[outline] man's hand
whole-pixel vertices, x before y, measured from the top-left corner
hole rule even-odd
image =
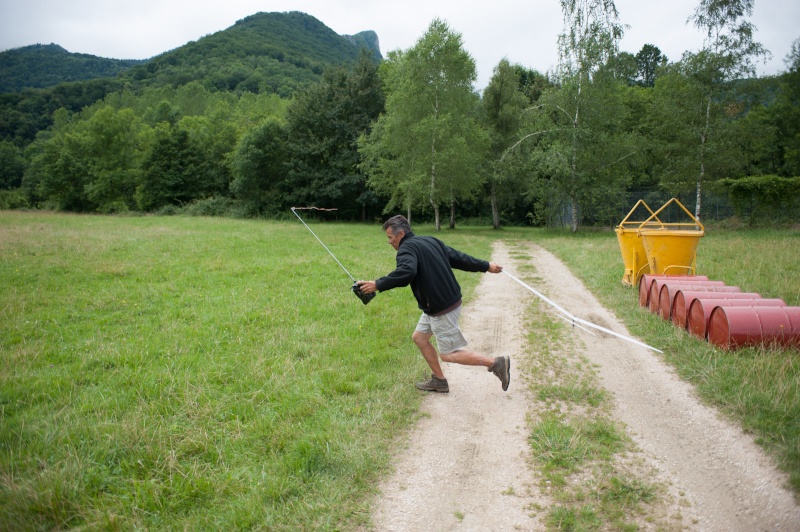
[[[365,294],[369,294],[377,292],[377,286],[375,281],[357,281],[357,285],[360,291]]]
[[[503,269],[504,268],[500,265],[492,262],[491,264],[490,262],[489,268],[487,271],[490,273],[501,273]]]

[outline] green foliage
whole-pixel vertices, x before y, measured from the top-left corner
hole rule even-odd
[[[65,111],[59,112],[53,134],[41,138],[40,142],[30,150],[32,161],[24,180],[27,188],[58,209],[82,212],[95,210],[106,213],[124,211],[135,207],[133,196],[138,178],[139,164],[146,140],[146,131],[138,119],[130,109],[116,111],[109,106],[101,105],[87,111],[82,116],[71,116]]]
[[[228,181],[216,171],[215,164],[214,150],[209,148],[202,135],[198,135],[185,120],[173,127],[163,122],[157,125],[153,144],[144,162],[144,171],[136,190],[136,202],[139,208],[145,210],[154,210],[167,205],[182,205],[197,199],[210,197],[228,191]]]
[[[774,150],[766,160],[770,166],[765,166],[761,169],[766,173],[777,173],[785,177],[800,175],[800,70],[798,66],[800,60],[796,59],[796,65],[787,73],[777,79],[778,85],[777,95],[774,102],[766,109],[767,119],[776,128],[775,139],[773,145]]]
[[[179,86],[192,81],[199,81],[209,88],[215,90],[243,92],[272,92],[284,97],[290,97],[294,92],[318,81],[327,65],[348,63],[354,61],[362,48],[377,43],[363,34],[358,39],[338,35],[314,17],[298,12],[276,13],[260,13],[244,18],[228,29],[215,33],[153,58],[145,64],[133,68],[129,73],[130,79],[147,86]],[[380,60],[379,49],[375,46],[370,49],[375,59]]]
[[[75,113],[109,95],[128,89],[138,93],[148,88],[177,88],[194,82],[211,91],[224,91],[275,94],[285,98],[319,81],[326,67],[354,62],[362,49],[367,48],[376,62],[381,59],[375,32],[364,32],[354,36],[339,36],[316,19],[303,13],[260,13],[241,20],[231,27],[157,56],[132,68],[116,77],[106,77],[80,82],[63,79],[54,87],[46,89],[25,89],[21,92],[0,94],[0,140],[11,140],[21,147],[33,141],[37,133],[52,124],[52,114],[62,106]],[[28,55],[38,50],[68,65],[81,62],[98,75],[102,73],[101,63],[106,60],[62,52],[55,53],[52,46],[28,50]],[[3,79],[24,76],[13,69]],[[59,72],[60,68],[47,67],[42,71]],[[38,62],[28,64],[39,70]]]
[[[28,88],[47,88],[66,82],[75,82],[98,78],[112,78],[145,61],[141,60],[108,59],[86,54],[72,53],[55,44],[44,45],[37,44],[0,52],[0,93],[18,92]]]
[[[636,135],[622,127],[627,110],[621,98],[619,68],[608,68],[607,63],[617,57],[618,43],[623,31],[614,2],[609,0],[561,0],[565,28],[559,38],[559,86],[546,93],[530,134],[546,135],[545,141],[538,146],[538,182],[533,185],[532,195],[555,206],[555,210],[562,211],[565,206],[569,213],[564,222],[576,231],[584,214],[599,210],[599,218],[605,218],[607,208],[615,209],[623,201],[619,194],[629,179],[618,165],[636,152]],[[629,75],[623,75],[624,84],[628,84]]]
[[[25,208],[30,207],[28,197],[22,189],[16,189],[4,190],[0,189],[0,210],[7,210]]]
[[[360,158],[357,143],[360,136],[367,133],[384,108],[384,97],[377,72],[378,68],[369,54],[363,52],[356,64],[349,68],[337,67],[326,70],[322,82],[309,88],[297,96],[288,110],[287,125],[288,174],[284,188],[284,201],[297,205],[313,204],[323,207],[336,207],[340,215],[348,219],[367,219],[367,214],[376,215],[380,214],[377,198],[366,186],[366,178],[359,169]]]
[[[13,143],[6,141],[0,142],[0,190],[5,189],[18,188],[21,184],[25,166],[25,162],[23,158],[21,150]]]
[[[646,87],[653,87],[660,72],[667,64],[668,60],[657,46],[648,43],[644,45],[640,51],[635,55],[638,76],[637,83]]]
[[[23,147],[33,141],[37,134],[53,124],[53,115],[60,107],[72,112],[77,112],[103,98],[108,94],[122,89],[125,84],[118,78],[102,78],[80,82],[62,83],[51,89],[26,89],[18,93],[0,94],[0,138],[13,142],[17,145]]]
[[[758,221],[797,223],[800,219],[800,177],[787,178],[771,175],[764,176],[752,176],[736,179],[723,179],[718,182],[719,186],[727,192],[738,216],[747,217],[751,226]]]
[[[282,188],[285,178],[287,157],[286,148],[286,132],[277,120],[268,120],[242,137],[237,146],[232,160],[233,178],[230,187],[231,193],[245,205],[248,212],[255,214],[275,214],[282,206]]]
[[[397,51],[390,54],[389,61],[382,66],[381,73],[386,93],[386,112],[380,116],[370,134],[363,138],[360,149],[370,186],[380,194],[391,196],[389,207],[424,208],[427,204],[433,209],[437,230],[441,227],[440,207],[444,204],[451,207],[451,227],[454,226],[454,208],[457,201],[474,197],[480,188],[483,178],[478,170],[488,147],[487,134],[478,121],[478,100],[471,88],[476,76],[475,61],[462,47],[461,35],[452,31],[445,22],[435,18],[426,33],[412,48],[405,52]]]
[[[559,222],[575,231],[584,219],[608,223],[627,202],[624,192],[630,184],[638,153],[643,149],[641,137],[638,133],[636,123],[629,118],[636,100],[628,99],[627,87],[614,78],[610,72],[602,71],[595,74],[590,82],[576,78],[566,81],[543,95],[540,108],[529,125],[530,133],[539,139],[534,147],[535,178],[530,185],[531,196],[548,205],[549,217],[559,216]]]
[[[370,32],[340,37],[312,17],[299,13],[258,13],[224,30],[168,52],[117,76],[0,94],[0,189],[22,190],[26,205],[82,212],[121,212],[138,209],[180,211],[183,206],[213,198],[235,198],[237,215],[280,213],[289,203],[337,206],[342,219],[371,219],[383,209],[399,208],[431,218],[440,227],[442,207],[450,209],[451,227],[457,216],[491,224],[613,225],[638,198],[696,197],[696,211],[710,199],[714,217],[731,216],[731,206],[718,187],[702,187],[719,179],[768,174],[785,178],[800,175],[800,99],[796,53],[787,58],[788,73],[773,77],[742,79],[762,52],[746,22],[751,1],[702,2],[693,19],[709,38],[704,49],[668,66],[658,47],[647,44],[636,55],[616,50],[622,27],[612,0],[564,0],[565,28],[559,40],[563,63],[552,77],[516,65],[499,64],[497,75],[479,97],[473,90],[475,62],[462,48],[460,36],[438,20],[411,50],[394,52],[378,67],[377,36]],[[54,45],[23,50],[29,54],[77,59]],[[241,142],[268,120],[281,125],[279,132]],[[157,148],[155,134],[168,126],[167,144]],[[275,156],[270,164],[255,152],[261,145]],[[269,183],[254,173],[269,164]],[[390,97],[383,114],[383,92]]]
[[[520,166],[514,164],[513,154],[510,158],[508,153],[516,146],[519,133],[523,123],[523,111],[530,101],[525,92],[528,80],[522,81],[520,68],[512,66],[507,60],[502,60],[495,68],[493,77],[483,93],[482,103],[483,117],[491,139],[490,156],[491,172],[488,181],[489,196],[492,209],[492,225],[496,230],[500,225],[500,210],[513,204],[516,191],[523,186],[523,172],[518,171]]]

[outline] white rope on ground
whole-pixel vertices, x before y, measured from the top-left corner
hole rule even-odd
[[[659,353],[663,353],[663,351],[644,343],[606,328],[600,326],[588,321],[579,318],[573,315],[557,304],[530,286],[508,272],[504,270],[502,272],[560,312],[564,316],[559,316],[567,319],[573,322],[573,324],[578,323],[585,325],[630,342],[643,347],[650,349]],[[579,328],[584,328],[579,326]]]

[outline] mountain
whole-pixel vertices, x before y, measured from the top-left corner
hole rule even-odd
[[[17,92],[27,88],[43,88],[53,86],[63,82],[79,81],[107,77],[113,77],[144,61],[138,60],[130,60],[108,59],[86,54],[71,53],[56,44],[43,45],[36,44],[10,50],[0,53],[0,93]]]
[[[212,34],[156,57],[145,64],[132,69],[129,74],[133,80],[147,86],[180,85],[196,80],[214,89],[259,92],[265,90],[289,97],[293,91],[319,80],[326,66],[346,63],[356,59],[362,48],[367,48],[376,60],[381,60],[377,34],[369,30],[353,36],[341,36],[310,15],[299,12],[276,13],[257,13],[241,20],[225,30]]]
[[[299,12],[255,14],[238,21],[232,26],[146,60],[127,60],[105,59],[89,55],[70,53],[58,45],[34,45],[0,53],[0,92],[18,92],[25,88],[44,88],[66,82],[108,77],[117,77],[129,80],[134,86],[178,86],[195,80],[213,89],[259,92],[265,90],[289,97],[294,91],[319,80],[322,72],[326,66],[346,63],[355,59],[364,47],[379,61],[381,57],[377,34],[367,31],[351,36],[339,35],[312,16]]]

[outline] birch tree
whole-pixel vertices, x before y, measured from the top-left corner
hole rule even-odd
[[[369,185],[381,193],[389,193],[392,199],[386,208],[403,205],[410,211],[411,207],[425,207],[419,203],[423,197],[434,213],[436,229],[441,230],[441,205],[450,206],[452,228],[457,200],[474,197],[481,185],[479,166],[484,157],[488,140],[485,132],[480,126],[477,115],[479,100],[472,87],[477,75],[475,62],[462,46],[461,35],[451,30],[445,22],[435,18],[423,37],[409,51],[391,51],[380,71],[386,92],[386,112],[380,117],[369,135],[361,138],[360,151]]]
[[[687,54],[683,60],[690,68],[690,76],[702,87],[703,97],[704,126],[699,137],[699,165],[696,183],[696,196],[695,217],[700,219],[701,211],[703,182],[706,178],[706,168],[710,138],[713,130],[712,108],[723,87],[732,80],[755,75],[755,64],[759,58],[766,59],[771,55],[762,45],[754,40],[755,27],[747,19],[753,12],[755,0],[702,0],[688,21],[705,33],[703,49],[696,54]]]
[[[576,232],[581,218],[580,205],[601,189],[610,190],[607,183],[602,182],[604,177],[614,178],[616,174],[609,172],[609,167],[627,156],[610,148],[616,143],[614,121],[621,120],[619,102],[614,92],[615,83],[611,76],[601,76],[601,68],[618,53],[618,43],[625,29],[618,19],[618,13],[613,0],[561,0],[564,28],[558,39],[560,61],[557,73],[558,88],[545,95],[541,109],[550,122],[540,127],[549,132],[543,162],[553,186],[565,199],[568,205],[571,230]]]

